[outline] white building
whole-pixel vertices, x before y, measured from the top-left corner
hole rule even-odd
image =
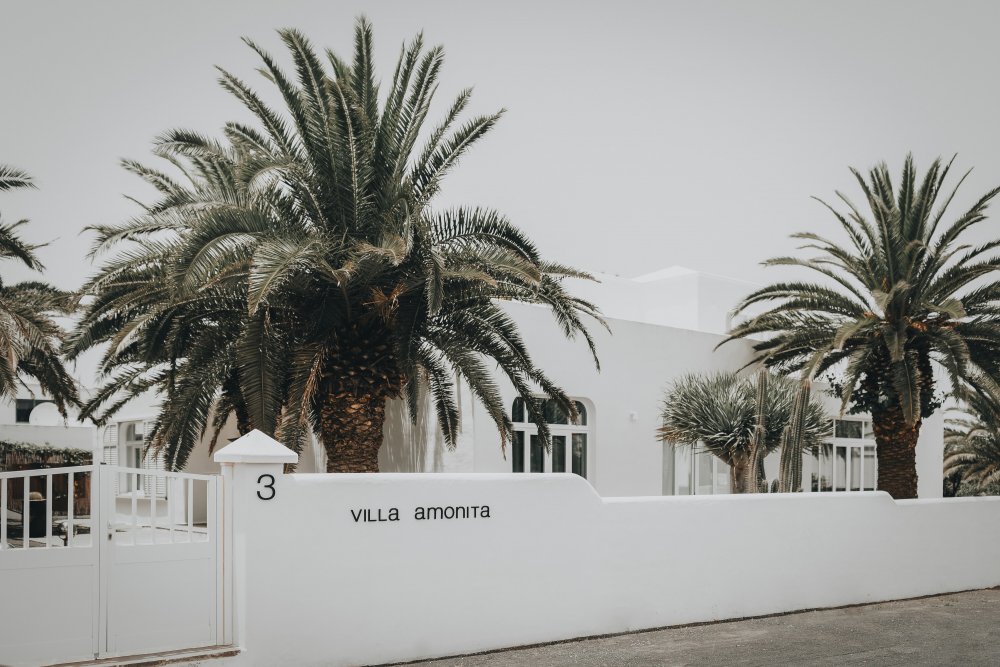
[[[14,399],[0,399],[0,441],[6,442],[45,445],[53,447],[93,450],[95,443],[95,430],[93,426],[79,422],[74,411],[70,410],[70,418],[65,421],[59,413],[54,403],[44,395],[38,384],[29,381],[21,385]]]
[[[581,407],[579,424],[553,424],[554,444],[548,453],[533,438],[535,426],[525,421],[514,388],[501,378],[501,390],[517,428],[513,447],[505,453],[493,422],[467,392],[461,393],[462,431],[457,448],[449,451],[435,425],[433,411],[426,410],[414,428],[400,403],[389,406],[380,466],[385,472],[576,472],[587,478],[602,496],[727,493],[730,478],[725,464],[693,447],[675,449],[655,437],[664,390],[672,380],[684,374],[740,369],[752,356],[751,343],[738,340],[716,349],[729,327],[732,307],[755,285],[675,267],[631,279],[602,275],[599,283],[576,281],[573,292],[600,305],[614,333],[593,326],[602,367],[598,373],[583,341],[566,342],[545,307],[513,303],[506,306],[519,324],[532,357]],[[0,441],[90,443],[98,453],[96,460],[131,466],[158,467],[158,462],[141,459],[144,423],[155,411],[135,408],[101,433],[87,427],[45,426],[19,422],[23,415],[10,404],[0,412]],[[805,457],[803,487],[805,491],[843,491],[871,489],[876,481],[874,442],[869,422],[861,416],[848,416],[833,423],[830,442],[821,458]],[[923,422],[917,457],[920,497],[942,496],[943,420],[940,412]],[[205,445],[190,456],[187,468],[189,472],[218,472]],[[309,472],[325,470],[323,449],[315,446],[301,456],[299,471]],[[769,479],[775,475],[777,455],[766,461]],[[839,402],[828,396],[831,419],[838,415]],[[234,427],[219,440],[221,446],[236,435]]]
[[[463,395],[463,431],[458,448],[448,452],[439,435],[426,427],[414,433],[401,409],[393,410],[379,462],[383,471],[430,471],[459,472],[562,471],[583,473],[602,496],[727,493],[730,478],[727,466],[710,454],[662,444],[656,436],[664,390],[673,379],[690,372],[704,373],[742,368],[753,355],[749,341],[734,341],[716,350],[728,330],[732,308],[755,285],[675,267],[631,279],[600,275],[601,283],[577,283],[574,292],[599,304],[608,317],[613,334],[594,329],[602,370],[596,371],[583,342],[566,343],[544,307],[520,304],[507,306],[519,324],[535,361],[583,407],[581,424],[553,424],[554,443],[549,453],[531,439],[536,427],[524,422],[513,387],[504,381],[502,391],[517,427],[513,451],[502,454],[496,429],[481,407]],[[868,419],[851,414],[833,423],[830,442],[820,459],[808,455],[804,463],[804,491],[839,491],[873,489],[875,482],[875,444]],[[943,420],[940,412],[923,422],[917,456],[920,497],[942,496]],[[832,419],[839,414],[839,401],[818,388],[815,394],[824,397]],[[769,479],[777,473],[777,452],[766,461]]]

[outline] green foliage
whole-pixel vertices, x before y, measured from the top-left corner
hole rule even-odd
[[[845,410],[853,402],[853,411],[872,413],[876,423],[887,410],[899,410],[906,423],[915,424],[938,408],[931,360],[944,370],[954,387],[968,381],[979,391],[1000,399],[1000,286],[993,279],[1000,265],[996,252],[1000,242],[963,246],[964,234],[986,219],[986,208],[1000,190],[993,188],[948,224],[943,219],[963,177],[951,191],[943,190],[952,162],[935,161],[919,181],[912,158],[907,156],[897,189],[884,163],[871,170],[867,180],[857,170],[851,170],[863,194],[867,212],[838,191],[844,212],[820,200],[837,220],[848,242],[844,244],[808,232],[793,236],[806,242],[801,249],[818,251],[816,257],[781,257],[769,260],[765,265],[800,267],[821,275],[821,282],[795,281],[776,283],[749,294],[738,308],[743,313],[763,304],[767,309],[736,326],[729,339],[754,337],[757,360],[783,372],[799,372],[810,378],[836,366],[842,369],[838,390]]]
[[[41,465],[42,467],[75,466],[90,465],[93,461],[93,453],[88,450],[72,448],[63,448],[46,445],[0,441],[0,470],[11,468],[21,469],[24,467]]]
[[[67,417],[67,408],[79,401],[75,382],[65,369],[61,357],[61,349],[64,333],[54,318],[67,315],[75,309],[73,296],[42,282],[32,281],[10,284],[0,281],[0,396],[14,397],[25,376],[35,379],[43,391],[53,400],[63,417]],[[40,271],[44,268],[35,252],[40,246],[26,243],[19,237],[19,228],[28,223],[26,219],[7,224],[0,218],[0,260],[14,260],[33,270]],[[16,188],[35,188],[31,178],[26,173],[0,164],[0,192]]]
[[[991,401],[978,394],[970,394],[964,406],[950,410],[945,426],[944,478],[950,486],[950,495],[964,496],[983,495],[997,495],[1000,488],[1000,409]]]
[[[943,187],[953,162],[934,161],[924,176],[919,178],[911,155],[906,157],[897,189],[884,163],[872,168],[867,179],[857,170],[851,170],[865,198],[865,207],[856,206],[844,193],[836,192],[844,207],[839,209],[819,200],[834,216],[847,242],[831,240],[811,232],[796,234],[815,255],[780,257],[768,260],[765,265],[797,267],[821,276],[817,281],[793,280],[770,285],[745,296],[736,313],[764,310],[738,323],[727,340],[752,337],[757,355],[752,362],[811,379],[830,370],[837,371],[842,410],[871,413],[877,445],[879,486],[897,498],[917,497],[917,476],[915,455],[921,421],[937,409],[935,365],[945,373],[951,387],[967,386],[1000,404],[1000,285],[995,278],[1000,266],[1000,240],[977,245],[965,242],[968,231],[986,220],[986,210],[1000,188],[991,189],[950,223],[944,219],[965,175],[949,191]]]
[[[447,173],[498,121],[503,111],[465,119],[471,91],[460,92],[438,124],[426,126],[444,56],[440,47],[426,49],[420,36],[404,46],[387,89],[381,93],[374,70],[371,25],[362,18],[357,24],[352,62],[327,51],[324,58],[298,30],[278,31],[295,69],[290,75],[261,47],[246,39],[261,61],[261,71],[282,105],[275,109],[238,76],[220,68],[220,85],[238,100],[253,123],[227,122],[219,140],[181,129],[167,132],[157,141],[156,151],[181,178],[131,162],[124,165],[158,190],[162,197],[125,224],[98,228],[97,252],[115,252],[84,290],[92,297],[73,342],[73,356],[99,344],[108,348],[101,366],[108,380],[85,411],[103,422],[130,396],[155,388],[165,399],[153,433],[153,445],[165,447],[168,466],[180,468],[204,431],[235,412],[242,423],[279,436],[293,448],[322,427],[332,397],[357,396],[366,404],[404,397],[415,420],[421,391],[430,392],[446,442],[454,446],[459,430],[455,378],[464,382],[493,419],[506,442],[512,427],[491,369],[493,362],[522,397],[543,391],[570,413],[575,409],[564,392],[534,363],[503,300],[546,305],[566,337],[581,336],[594,351],[585,316],[604,324],[596,307],[567,293],[564,278],[590,276],[544,259],[526,235],[498,212],[476,207],[436,210],[431,207]],[[541,414],[528,409],[543,438],[549,434]]]

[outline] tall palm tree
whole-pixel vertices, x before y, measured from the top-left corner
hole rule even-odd
[[[756,425],[757,411],[757,385],[753,377],[744,377],[728,371],[708,375],[690,374],[675,380],[666,391],[661,412],[662,425],[657,431],[661,440],[675,446],[698,445],[730,466],[730,488],[734,494],[749,492],[757,471],[751,470],[751,438]],[[764,411],[765,434],[763,456],[769,454],[779,446],[784,428],[790,423],[794,403],[800,385],[791,379],[775,378],[766,384]],[[823,406],[811,399],[806,410],[804,446],[815,448],[829,432],[829,419]]]
[[[64,332],[54,318],[67,315],[73,310],[73,296],[42,282],[28,281],[9,285],[0,279],[0,396],[14,397],[25,376],[37,381],[42,391],[51,398],[64,418],[68,416],[67,408],[78,403],[78,392],[76,384],[63,365],[60,354]],[[29,222],[23,219],[9,224],[0,219],[0,259],[14,259],[33,271],[42,271],[44,267],[35,252],[40,246],[26,243],[18,236],[18,229]],[[0,191],[35,187],[31,177],[22,171],[0,164]]]
[[[327,50],[325,63],[302,34],[294,30],[279,31],[296,70],[290,78],[271,55],[247,40],[263,62],[262,70],[284,103],[282,112],[271,107],[241,79],[221,69],[220,84],[240,101],[256,123],[227,123],[224,145],[183,130],[166,133],[157,149],[210,160],[221,152],[233,155],[236,197],[220,206],[216,196],[194,190],[193,201],[174,217],[179,226],[163,257],[169,295],[149,297],[170,304],[219,288],[227,304],[240,301],[242,316],[205,347],[206,356],[232,371],[249,424],[298,447],[310,431],[317,433],[327,452],[330,472],[376,471],[387,400],[404,397],[415,419],[422,390],[429,392],[446,442],[456,443],[459,417],[454,392],[456,377],[483,403],[506,443],[512,428],[488,359],[524,398],[543,391],[571,414],[576,408],[563,391],[535,364],[502,302],[514,300],[548,306],[566,337],[582,336],[594,352],[584,315],[603,323],[596,307],[567,293],[562,279],[588,275],[542,259],[532,242],[499,213],[479,207],[437,211],[430,206],[447,172],[499,120],[500,112],[459,122],[472,93],[463,90],[437,126],[425,128],[443,58],[440,47],[425,50],[419,36],[403,48],[388,90],[380,96],[373,66],[371,25],[362,18],[356,28],[353,61],[349,64]],[[103,300],[93,317],[140,330],[147,325],[142,310],[125,310],[114,297]],[[162,421],[156,434],[178,462],[192,443],[171,440]],[[111,259],[103,271],[112,274],[135,259],[128,249]],[[543,439],[549,433],[541,413],[528,407]],[[188,353],[183,344],[166,361],[183,361]],[[198,365],[185,362],[184,378],[193,375]],[[105,288],[99,279],[93,286],[98,299]],[[222,374],[207,384],[219,387]]]
[[[945,440],[944,474],[953,484],[955,495],[996,495],[1000,489],[1000,408],[992,401],[979,394],[968,395],[966,405],[954,410],[946,421]]]
[[[809,376],[834,368],[843,372],[837,386],[845,410],[871,413],[877,446],[879,488],[898,498],[913,498],[917,492],[915,449],[922,421],[938,407],[933,361],[942,368],[954,388],[968,381],[977,391],[1000,398],[1000,285],[994,280],[1000,264],[996,253],[1000,240],[976,246],[961,244],[967,231],[987,218],[984,211],[1000,189],[992,189],[950,223],[943,220],[964,175],[949,193],[942,190],[952,162],[935,161],[920,181],[911,156],[906,156],[897,190],[885,164],[873,168],[867,178],[851,169],[865,197],[867,212],[837,191],[846,209],[842,212],[819,200],[832,212],[846,236],[846,245],[809,232],[793,236],[808,242],[802,248],[818,251],[816,257],[781,257],[767,261],[764,265],[801,267],[822,275],[820,282],[797,281],[776,283],[747,295],[737,310],[743,313],[762,304],[766,309],[735,327],[728,340],[753,336],[759,360],[772,367]]]

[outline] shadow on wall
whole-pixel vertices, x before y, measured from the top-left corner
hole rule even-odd
[[[444,439],[437,427],[426,397],[422,397],[416,423],[412,423],[403,400],[392,400],[387,404],[383,444],[379,454],[380,472],[443,472],[445,468],[444,456],[446,449]]]

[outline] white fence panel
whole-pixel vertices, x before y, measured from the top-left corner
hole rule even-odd
[[[218,641],[219,540],[218,521],[221,489],[218,476],[172,473],[156,470],[107,466],[107,472],[117,480],[115,485],[107,485],[106,505],[111,518],[106,553],[108,568],[106,607],[107,629],[107,655],[127,655],[216,645]],[[110,493],[114,487],[132,490],[116,495]]]
[[[34,665],[93,658],[99,652],[98,621],[99,548],[94,529],[100,522],[98,465],[0,473],[0,622],[0,665]]]
[[[220,601],[222,544],[219,535],[222,488],[219,476],[186,474],[104,465],[0,473],[0,665],[29,666],[218,645],[222,605]]]

